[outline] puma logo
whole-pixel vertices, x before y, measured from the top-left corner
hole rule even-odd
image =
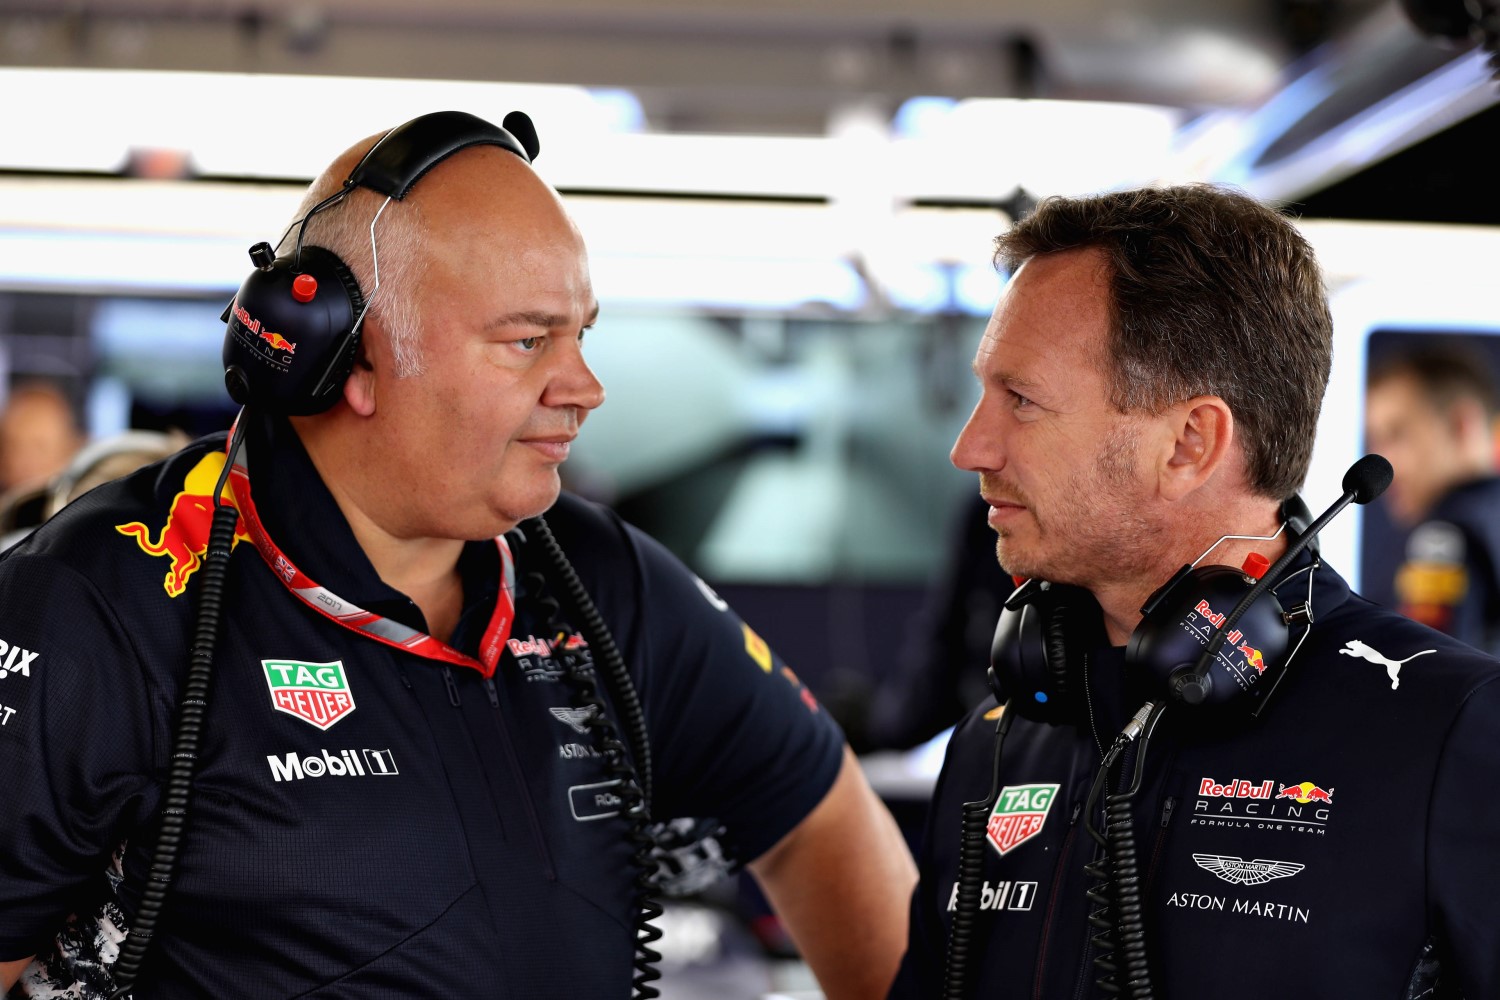
[[[1423,650],[1402,660],[1391,660],[1360,640],[1349,640],[1343,649],[1339,650],[1340,654],[1360,657],[1370,662],[1384,665],[1391,680],[1391,687],[1393,691],[1399,687],[1399,672],[1402,665],[1419,656],[1435,652],[1434,649]]]

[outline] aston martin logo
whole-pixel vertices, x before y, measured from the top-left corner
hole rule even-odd
[[[1240,857],[1205,854],[1192,854],[1193,859],[1198,866],[1226,881],[1234,884],[1251,885],[1264,883],[1279,878],[1289,877],[1302,871],[1305,866],[1297,863],[1262,859],[1246,861]]]
[[[558,721],[562,722],[581,734],[587,735],[589,731],[588,722],[594,718],[597,713],[597,707],[592,705],[581,708],[565,707],[552,707],[548,710]]]

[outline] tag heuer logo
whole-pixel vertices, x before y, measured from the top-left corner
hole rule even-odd
[[[987,824],[987,839],[1002,856],[1040,833],[1059,787],[1057,784],[1032,784],[1003,787]]]
[[[341,661],[318,663],[290,660],[262,660],[275,710],[295,716],[325,731],[356,708]]]

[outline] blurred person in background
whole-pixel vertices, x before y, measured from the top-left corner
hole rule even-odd
[[[21,382],[11,393],[0,416],[0,492],[41,484],[62,471],[84,442],[70,399],[51,382]]]
[[[1374,366],[1369,377],[1366,408],[1367,448],[1388,457],[1396,475],[1383,500],[1395,524],[1408,533],[1389,588],[1401,613],[1491,653],[1500,652],[1500,479],[1495,474],[1493,426],[1497,408],[1495,387],[1485,359],[1445,343],[1389,357]]]
[[[93,441],[79,450],[62,471],[47,480],[19,487],[7,494],[0,503],[0,553],[16,544],[69,503],[96,487],[125,475],[145,465],[165,458],[190,442],[182,431],[160,432],[132,430]]]

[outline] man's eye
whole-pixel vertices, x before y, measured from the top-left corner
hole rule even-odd
[[[542,338],[538,336],[525,338],[513,342],[523,350],[529,352],[534,350],[541,346]]]

